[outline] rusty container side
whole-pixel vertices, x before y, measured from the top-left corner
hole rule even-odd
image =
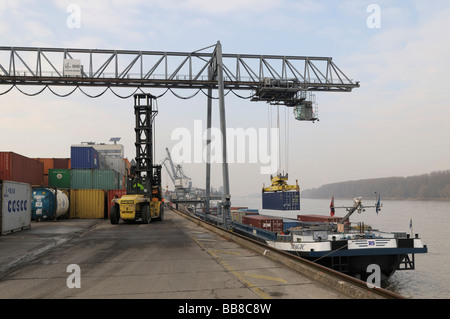
[[[0,152],[0,179],[18,182],[25,183],[35,186],[40,186],[43,184],[44,168],[44,164],[37,160],[12,152]]]

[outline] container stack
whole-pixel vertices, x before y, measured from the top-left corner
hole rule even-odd
[[[123,156],[123,145],[121,154],[113,156],[104,155],[92,145],[71,146],[71,158],[31,158],[12,152],[0,152],[0,180],[29,184],[32,189],[30,209],[30,219],[35,220],[50,220],[66,215],[72,218],[104,218],[109,216],[111,199],[115,197],[120,197],[126,193],[126,182],[130,164]],[[102,144],[103,149],[108,149],[108,145]]]
[[[52,169],[69,169],[70,167],[70,158],[35,158],[35,160],[42,162],[44,166],[43,167],[43,179],[42,186],[48,186],[49,184],[49,170]]]
[[[17,186],[20,184],[27,185],[30,189],[30,195],[31,197],[29,201],[23,201],[24,205],[15,209],[28,216],[22,216],[19,218],[25,220],[40,219],[49,219],[64,210],[61,206],[68,206],[68,197],[59,190],[57,196],[59,200],[55,200],[55,191],[43,187],[48,187],[48,174],[51,169],[55,167],[65,168],[70,166],[70,158],[31,158],[12,152],[0,152],[0,178],[6,186],[9,182],[18,184],[9,188],[9,193],[13,189],[19,189],[25,186]],[[4,194],[7,197],[12,195]],[[38,192],[33,191],[38,189]],[[62,199],[63,197],[67,200]]]
[[[277,233],[283,231],[283,219],[260,215],[244,215],[246,216],[242,216],[242,224],[247,225]]]
[[[70,202],[69,214],[70,218],[104,218],[109,216],[111,199],[116,196],[120,197],[126,193],[126,185],[125,183],[127,176],[126,162],[124,158],[119,156],[105,156],[92,145],[81,146],[71,146],[70,168],[64,169],[59,168],[49,169],[48,180],[49,187],[53,187],[65,189],[69,192]]]
[[[231,217],[232,221],[238,224],[248,226],[265,231],[271,232],[275,239],[277,234],[284,233],[288,232],[290,228],[296,227],[302,222],[269,216],[261,215],[260,214],[258,209],[250,209],[246,207],[231,207]],[[270,234],[266,232],[260,235],[266,235]]]
[[[126,185],[125,183],[128,173],[127,164],[127,160],[119,156],[108,156],[103,154],[96,150],[94,146],[71,146],[71,161],[70,184],[70,188],[83,189],[98,189],[109,190],[126,189]]]
[[[242,223],[242,217],[244,216],[255,215],[259,215],[259,213],[257,209],[249,209],[245,207],[246,208],[240,208],[233,210],[232,208],[231,213],[231,218],[233,221],[238,223]]]

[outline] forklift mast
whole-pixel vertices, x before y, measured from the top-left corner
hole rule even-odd
[[[156,101],[156,97],[150,94],[134,94],[135,130],[136,137],[135,141],[136,153],[136,166],[134,167],[132,176],[127,185],[127,194],[141,194],[146,195],[152,198],[156,198],[160,201],[162,196],[161,181],[161,165],[153,165],[153,147],[154,143],[153,122],[158,112]]]

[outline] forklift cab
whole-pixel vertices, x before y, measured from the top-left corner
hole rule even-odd
[[[160,202],[162,199],[161,176],[161,165],[156,165],[152,167],[153,172],[153,176],[142,176],[140,177],[136,175],[132,175],[128,180],[127,185],[127,194],[134,194],[145,195],[152,198],[157,198]]]

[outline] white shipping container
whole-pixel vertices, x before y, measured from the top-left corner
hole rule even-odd
[[[16,231],[27,229],[31,227],[31,214],[32,190],[31,185],[23,183],[8,181],[0,181],[1,186],[0,207],[0,228],[1,232],[0,235],[4,235]]]
[[[120,174],[120,176],[125,176],[126,174],[126,164],[123,157],[105,156],[102,159],[102,163],[104,168],[106,169],[110,169],[114,170]]]

